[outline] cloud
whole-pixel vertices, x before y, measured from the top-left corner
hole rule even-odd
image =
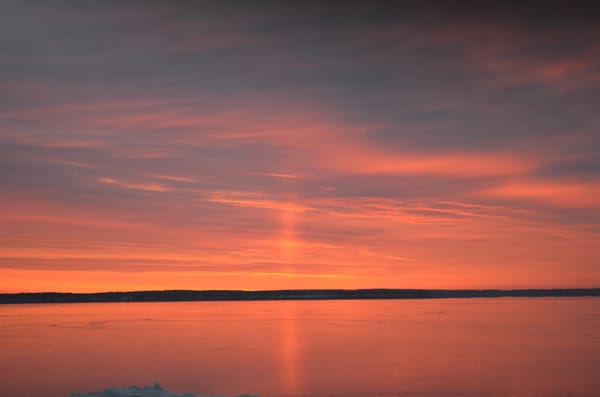
[[[119,180],[113,178],[103,177],[98,177],[97,181],[105,184],[114,185],[122,188],[129,189],[146,191],[151,192],[159,192],[161,193],[168,192],[170,189],[163,185],[156,183],[132,183]]]
[[[342,145],[337,145],[333,155],[324,154],[316,160],[338,172],[362,174],[420,174],[458,176],[469,176],[473,177],[523,174],[533,169],[536,164],[535,159],[523,157],[509,153],[444,153],[392,152],[363,145]]]
[[[326,274],[320,273],[316,274],[304,273],[294,273],[272,272],[255,272],[250,274],[253,277],[275,277],[298,278],[309,278],[307,279],[316,278],[331,278],[338,279],[359,278],[359,276],[350,274]]]
[[[150,177],[170,181],[171,181],[183,183],[187,183],[191,184],[196,183],[199,181],[197,179],[189,177],[172,175],[154,175],[150,174],[146,176]]]
[[[244,207],[250,207],[275,210],[279,211],[300,212],[310,211],[312,208],[295,203],[292,201],[274,200],[264,196],[262,193],[254,192],[226,191],[211,191],[209,195],[208,201],[225,204]]]
[[[574,208],[595,208],[600,207],[600,181],[568,181],[555,180],[551,181],[537,180],[510,180],[479,192],[483,195],[505,199],[528,200],[532,200],[544,204],[563,207]]]
[[[10,285],[71,288],[193,286],[244,288],[376,286],[454,287],[465,280],[492,286],[499,279],[509,287],[543,271],[546,284],[587,283],[590,265],[598,258],[598,171],[598,31],[591,15],[574,16],[575,10],[494,4],[484,10],[458,5],[411,5],[398,12],[395,2],[360,5],[225,4],[104,4],[54,5],[10,3],[0,4],[3,90],[0,124],[0,177],[3,189],[0,199],[0,266],[14,276]]]
[[[298,174],[290,173],[255,173],[255,175],[268,176],[268,177],[284,179],[292,179],[303,178],[303,176]]]

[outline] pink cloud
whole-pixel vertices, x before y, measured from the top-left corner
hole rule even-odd
[[[166,192],[170,190],[169,188],[163,185],[156,183],[133,183],[112,178],[102,177],[98,177],[97,181],[104,184],[114,185],[122,188],[135,190],[139,190],[151,192],[157,192],[162,193]]]
[[[549,181],[529,179],[527,180],[511,180],[486,189],[480,192],[481,195],[508,199],[529,200],[556,206],[575,208],[597,207],[600,206],[600,182],[596,181]]]

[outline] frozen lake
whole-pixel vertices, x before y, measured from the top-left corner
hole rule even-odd
[[[582,396],[600,396],[600,298],[497,298],[487,299],[208,302],[0,305],[0,397],[68,397],[71,392],[89,392],[117,386],[160,384],[171,391],[213,395],[257,394],[262,397],[379,396],[511,396],[525,397]]]

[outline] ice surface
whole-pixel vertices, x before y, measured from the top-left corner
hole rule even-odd
[[[220,397],[216,396],[199,395],[191,393],[177,394],[164,389],[160,385],[156,384],[153,386],[143,386],[145,387],[130,386],[127,388],[109,388],[103,391],[89,392],[85,393],[72,393],[70,397]],[[255,395],[245,394],[237,397],[259,397]]]

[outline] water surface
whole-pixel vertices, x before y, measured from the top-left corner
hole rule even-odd
[[[499,298],[483,299],[312,301],[43,304],[40,305],[0,305],[0,397],[67,397],[70,393],[105,389],[110,386],[145,385],[157,382],[172,391],[228,395],[255,393],[263,397],[296,396],[532,396],[600,396],[600,298]]]

